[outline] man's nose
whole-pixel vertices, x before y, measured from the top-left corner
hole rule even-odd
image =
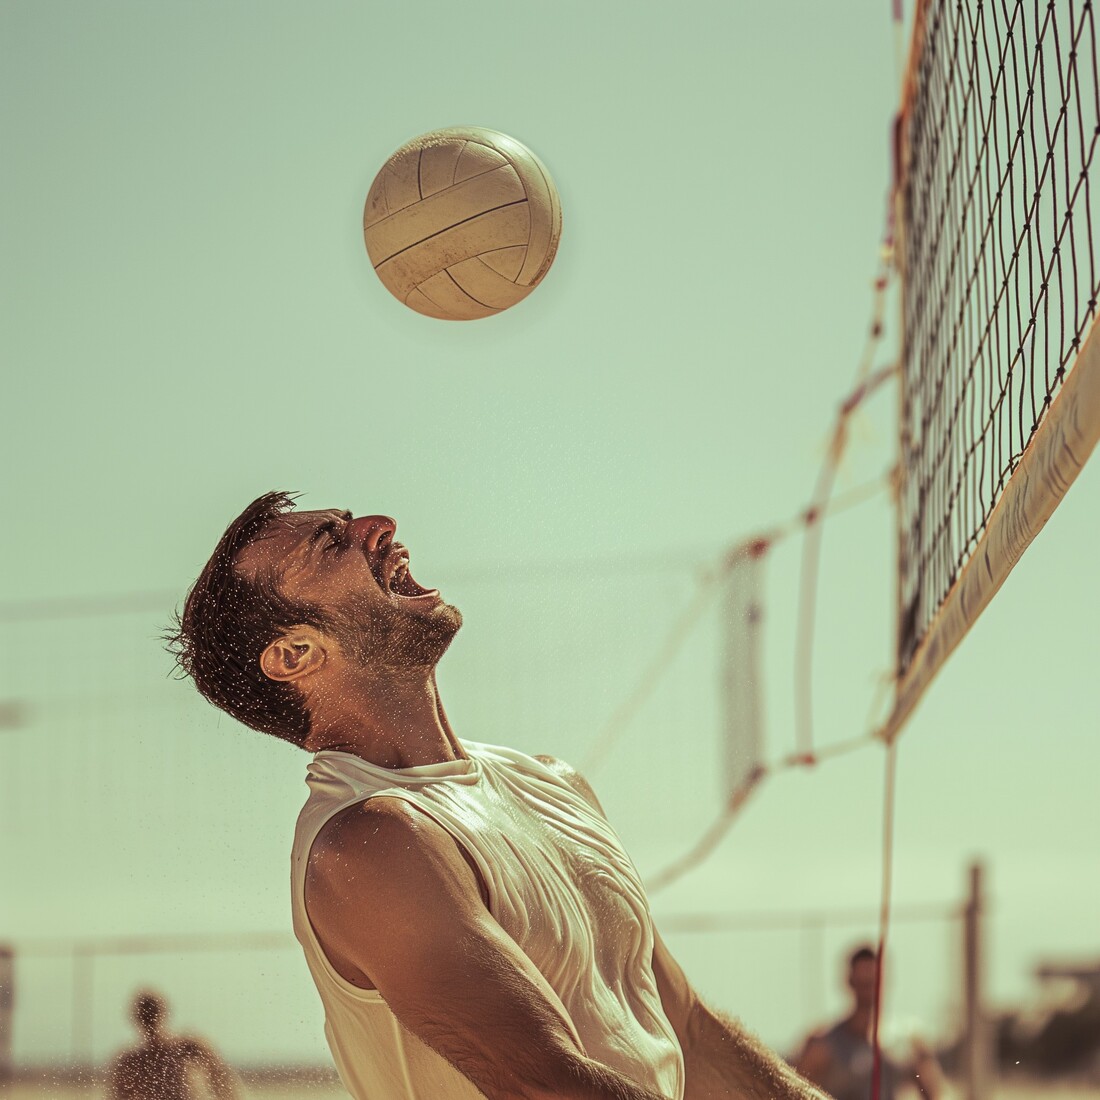
[[[363,516],[352,521],[353,538],[371,554],[386,550],[392,539],[396,530],[396,521],[390,517],[382,515]]]

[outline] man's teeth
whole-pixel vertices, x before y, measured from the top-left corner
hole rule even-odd
[[[390,591],[395,591],[396,585],[405,578],[408,572],[408,563],[402,560],[395,568],[390,578],[389,587]]]

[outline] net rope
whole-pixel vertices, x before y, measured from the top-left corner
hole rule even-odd
[[[1067,375],[1096,313],[1098,282],[1090,171],[1100,134],[1100,92],[1092,1],[929,0],[919,9],[901,133],[904,339],[901,434],[899,674],[904,674],[942,603],[986,530],[991,513]]]

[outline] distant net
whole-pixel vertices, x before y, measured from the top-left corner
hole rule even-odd
[[[764,614],[764,552],[738,555],[727,579],[722,612],[723,656],[721,671],[722,729],[721,742],[724,760],[726,801],[730,805],[757,780],[765,765],[763,705],[762,633]]]
[[[1053,510],[1095,444],[1099,417],[1094,349],[1080,354],[1092,328],[1100,285],[1096,181],[1090,179],[1100,133],[1100,95],[1094,14],[1092,3],[925,0],[918,8],[898,140],[900,253],[903,281],[904,343],[901,421],[898,674],[902,684],[891,727],[894,731]]]

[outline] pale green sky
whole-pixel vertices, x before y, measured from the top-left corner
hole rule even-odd
[[[810,494],[834,411],[852,380],[866,331],[889,173],[888,140],[896,79],[888,3],[476,4],[8,3],[0,7],[0,280],[10,523],[0,601],[155,590],[184,594],[229,518],[268,488],[302,489],[306,504],[394,514],[420,580],[442,586],[467,620],[439,675],[460,735],[578,759],[638,676],[693,587],[693,572],[736,538],[795,512]],[[154,639],[171,606],[159,614],[17,626],[0,693],[29,701],[27,728],[0,734],[8,817],[3,854],[10,873],[0,932],[13,938],[289,928],[285,870],[305,756],[216,718],[173,681]],[[955,902],[972,853],[989,858],[996,904],[991,981],[1001,999],[1025,993],[1035,958],[1100,952],[1096,563],[1100,472],[1087,471],[921,707],[901,743],[895,882],[898,902]],[[362,200],[378,166],[403,141],[430,128],[467,123],[499,129],[532,146],[548,166],[561,192],[565,233],[546,283],[508,314],[464,325],[434,322],[400,308],[372,275],[359,231]],[[713,860],[654,903],[656,912],[865,908],[878,900],[882,756],[875,750],[769,781]],[[642,870],[653,871],[690,842],[717,811],[716,622],[710,619],[594,783]],[[138,980],[161,980],[187,1024],[208,1031],[237,1059],[323,1055],[317,1003],[291,951],[177,967],[166,959],[102,965],[93,1049],[101,1057],[124,1037],[118,1001]],[[818,736],[823,744],[861,734],[892,648],[892,522],[885,500],[836,521],[826,533],[817,657]],[[821,944],[793,933],[668,937],[706,994],[781,1045],[790,1043],[822,1007],[835,1008],[833,956],[873,927],[832,931]],[[791,662],[799,546],[787,542],[768,559],[766,718],[773,757],[792,749]],[[949,1031],[955,945],[941,927],[895,932],[895,1010]],[[67,962],[27,964],[18,1045],[28,1058],[69,1050]],[[874,477],[891,462],[894,407],[885,395],[858,418],[841,489]],[[574,565],[529,578],[528,564],[642,558],[670,564],[610,578]]]

